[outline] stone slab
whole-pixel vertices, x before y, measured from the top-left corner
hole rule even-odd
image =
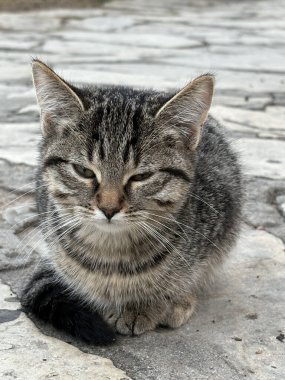
[[[240,154],[243,165],[244,171],[248,176],[263,177],[273,179],[285,179],[285,141],[280,140],[245,138],[241,138],[233,142],[233,145]]]
[[[4,380],[10,380],[14,379],[25,380],[46,380],[52,378],[64,380],[82,379],[91,380],[131,380],[123,371],[115,368],[110,360],[102,358],[93,354],[86,354],[69,344],[59,340],[42,334],[20,309],[20,305],[15,296],[11,291],[8,286],[0,282],[0,378]]]

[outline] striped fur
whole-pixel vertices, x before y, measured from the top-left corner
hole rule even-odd
[[[240,168],[236,157],[223,133],[222,128],[208,115],[213,93],[213,77],[206,75],[198,78],[176,94],[160,93],[153,91],[140,91],[125,87],[101,88],[97,87],[77,88],[69,85],[40,61],[33,63],[34,80],[42,115],[43,138],[40,149],[37,198],[42,229],[48,248],[48,260],[54,276],[69,293],[68,302],[72,303],[72,296],[101,316],[114,330],[123,334],[140,334],[161,324],[175,328],[186,322],[195,309],[197,290],[208,282],[216,266],[220,263],[234,243],[239,229],[242,193]],[[27,311],[33,299],[30,284],[24,298]]]

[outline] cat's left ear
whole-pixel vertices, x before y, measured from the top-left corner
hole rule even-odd
[[[174,96],[160,109],[156,115],[156,119],[165,127],[174,130],[187,138],[188,145],[190,149],[195,150],[199,143],[203,124],[206,121],[211,104],[214,90],[214,77],[208,73],[197,78],[187,85],[179,92]]]
[[[41,111],[41,117],[42,131],[44,135],[55,133],[63,126],[72,124],[78,116],[84,109],[84,106],[81,100],[72,87],[64,80],[55,73],[52,69],[42,62],[38,60],[33,60],[32,67],[33,80],[36,91],[37,98]]]

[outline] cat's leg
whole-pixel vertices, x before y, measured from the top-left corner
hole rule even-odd
[[[169,299],[169,302],[141,308],[126,307],[124,311],[120,313],[113,311],[108,314],[106,320],[110,325],[114,326],[117,332],[123,335],[140,335],[147,331],[154,330],[157,326],[161,325],[173,328],[179,327],[186,323],[194,312],[196,304],[196,299],[192,294],[188,294],[175,301]]]
[[[54,271],[43,267],[41,270],[34,274],[22,293],[21,300],[22,305],[25,311],[48,323],[52,324],[56,328],[65,332],[89,344],[108,344],[114,342],[115,338],[115,333],[106,323],[100,315],[84,302],[75,294],[69,291],[65,285],[58,281],[57,277]]]

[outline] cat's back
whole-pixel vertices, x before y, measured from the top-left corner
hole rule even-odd
[[[197,158],[195,174],[191,191],[194,196],[190,200],[191,206],[194,211],[195,217],[195,227],[202,230],[212,239],[221,239],[231,244],[239,230],[242,214],[243,182],[241,172],[241,167],[239,161],[239,154],[235,151],[233,141],[231,141],[223,127],[213,118],[209,116],[203,128],[202,136],[197,151]]]
[[[197,175],[202,174],[207,177],[208,181],[216,183],[220,180],[224,183],[233,183],[240,184],[241,180],[241,173],[238,153],[235,151],[233,141],[230,140],[225,130],[213,117],[209,116],[203,128],[201,140],[197,150],[197,164],[196,173]]]

